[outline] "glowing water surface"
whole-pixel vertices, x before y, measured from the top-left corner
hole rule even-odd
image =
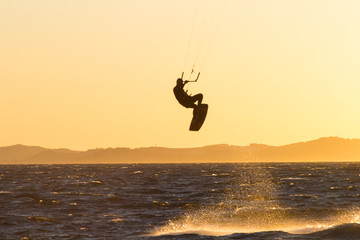
[[[171,220],[166,224],[153,230],[150,236],[191,234],[207,235],[212,236],[222,236],[237,233],[249,233],[273,231],[280,231],[295,234],[308,234],[328,229],[343,224],[356,223],[360,224],[360,209],[356,207],[342,211],[336,211],[331,214],[323,216],[317,216],[308,212],[293,214],[294,209],[290,204],[284,205],[284,201],[279,201],[279,195],[278,186],[271,175],[271,168],[262,167],[255,165],[249,165],[245,167],[234,169],[238,172],[236,180],[228,190],[228,194],[219,199],[214,200],[211,204],[200,207],[200,209],[190,210],[183,215]],[[313,198],[317,198],[317,196],[305,194],[294,194],[295,197]],[[307,179],[295,177],[280,180],[285,180],[294,181]]]

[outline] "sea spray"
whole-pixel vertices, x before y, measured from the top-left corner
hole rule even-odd
[[[198,208],[187,211],[184,215],[170,221],[164,226],[160,227],[155,230],[155,235],[183,233],[205,233],[213,235],[222,235],[232,233],[236,230],[236,232],[251,232],[255,230],[269,230],[274,228],[274,226],[283,222],[285,212],[277,200],[277,187],[271,175],[271,169],[266,166],[252,163],[253,164],[234,164],[232,172],[229,177],[229,184],[223,186],[226,194],[222,194],[218,197],[215,197],[211,203]]]
[[[171,220],[165,225],[155,229],[154,235],[175,234],[193,233],[207,235],[213,235],[217,236],[238,233],[246,233],[270,231],[281,231],[293,234],[307,234],[321,231],[345,224],[360,224],[360,211],[359,207],[355,207],[343,209],[338,208],[330,209],[326,215],[319,214],[316,208],[313,210],[309,209],[305,212],[299,212],[295,211],[289,202],[281,201],[280,194],[289,195],[280,188],[281,184],[287,184],[284,180],[289,181],[299,180],[304,181],[307,179],[295,177],[283,179],[273,177],[273,169],[277,169],[270,164],[263,164],[249,163],[247,164],[234,164],[227,184],[223,186],[225,192],[216,197],[209,203],[194,209],[189,210],[177,218]],[[317,199],[316,195],[302,194],[294,194],[295,197],[304,197]],[[303,204],[310,200],[304,199]],[[294,186],[293,181],[288,184]]]

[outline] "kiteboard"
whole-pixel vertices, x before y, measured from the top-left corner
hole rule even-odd
[[[208,108],[208,104],[201,104],[201,105],[194,108],[193,112],[193,116],[190,127],[189,131],[198,131],[202,126],[205,120],[207,114]]]

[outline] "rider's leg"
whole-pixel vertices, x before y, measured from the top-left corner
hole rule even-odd
[[[203,99],[203,95],[200,93],[201,94],[197,94],[193,96],[192,97],[192,101],[194,104],[197,100],[198,102],[197,106],[198,104],[198,106],[201,105]]]

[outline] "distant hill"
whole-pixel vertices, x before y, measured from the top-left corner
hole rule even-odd
[[[89,163],[93,164],[98,163],[197,163],[220,162],[295,162],[330,161],[360,161],[360,139],[347,139],[335,137],[328,137],[306,142],[302,142],[281,146],[271,146],[260,144],[251,144],[247,146],[216,145],[194,148],[169,148],[157,147],[135,148],[137,149],[123,148],[93,149],[85,151],[74,151],[66,149],[49,149],[38,147],[19,145],[4,147],[0,147],[0,164],[82,164]]]

